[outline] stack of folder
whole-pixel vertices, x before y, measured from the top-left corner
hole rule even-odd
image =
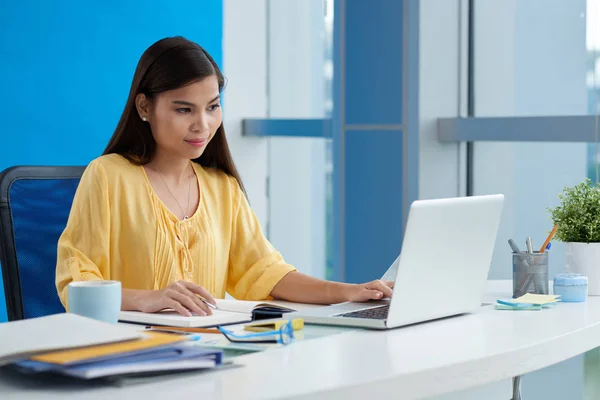
[[[544,295],[528,293],[513,300],[497,300],[496,309],[503,310],[541,310],[544,308],[549,308],[555,306],[560,301],[560,295]]]
[[[222,351],[204,348],[194,345],[193,341],[199,338],[194,336],[155,332],[141,333],[125,327],[113,325],[70,314],[61,314],[52,316],[0,324],[0,364],[26,374],[57,374],[82,379],[126,377],[181,371],[209,369],[222,365]],[[16,342],[16,346],[10,346],[11,340]],[[63,339],[70,337],[70,343]]]

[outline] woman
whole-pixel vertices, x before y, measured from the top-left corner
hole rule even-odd
[[[67,225],[58,242],[56,285],[62,303],[67,308],[67,285],[73,280],[117,280],[122,282],[122,309],[150,312],[171,308],[184,315],[210,315],[211,310],[204,301],[213,304],[227,292],[237,299],[252,300],[272,298],[298,302],[329,304],[346,301],[364,301],[391,296],[390,282],[375,281],[359,285],[322,281],[300,273],[284,261],[262,234],[259,224],[247,201],[244,188],[229,151],[222,120],[220,100],[224,79],[216,63],[202,47],[181,37],[161,39],[146,50],[138,63],[127,102],[119,123],[102,156],[92,161],[85,170],[76,193]]]

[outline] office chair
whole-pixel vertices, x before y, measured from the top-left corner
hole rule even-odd
[[[85,167],[21,166],[15,166],[7,169],[0,173],[0,259],[9,321],[31,318],[65,312],[55,288],[55,276],[57,253],[57,242],[67,222],[75,192]]]

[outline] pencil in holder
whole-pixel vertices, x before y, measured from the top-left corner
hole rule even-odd
[[[528,293],[539,294],[549,294],[548,264],[548,252],[536,252],[532,253],[524,252],[513,253],[512,261],[513,263],[513,298],[518,298]]]

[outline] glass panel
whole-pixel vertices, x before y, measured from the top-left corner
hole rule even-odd
[[[474,51],[474,103],[475,116],[522,116],[583,115],[589,113],[589,89],[586,82],[589,72],[589,53],[586,49],[586,0],[531,0],[525,1],[475,0]],[[475,142],[474,147],[474,194],[505,193],[506,201],[489,277],[493,279],[512,279],[511,250],[507,242],[510,237],[524,250],[526,237],[531,237],[535,248],[539,249],[552,227],[552,221],[547,209],[558,204],[558,195],[565,186],[571,186],[584,180],[588,173],[588,143],[525,143]],[[583,398],[584,357],[576,357],[563,363],[527,375],[523,382],[523,398]],[[551,278],[565,267],[565,244],[554,240],[549,255],[549,274]],[[548,377],[560,375],[559,383]]]
[[[586,64],[587,75],[586,80],[588,91],[588,113],[597,115],[600,114],[600,0],[587,0],[586,37],[586,49],[587,53]],[[596,143],[590,145],[588,151],[588,177],[596,182],[600,182],[600,170],[599,166],[600,156],[600,146]]]
[[[297,267],[300,271],[319,278],[326,278],[327,263],[331,258],[328,248],[331,217],[331,147],[328,138],[269,137],[269,211],[267,233],[271,241],[289,263]],[[331,61],[332,9],[327,0],[312,0],[299,2],[294,0],[279,0],[268,3],[268,108],[268,118],[324,118],[330,115],[331,106]]]
[[[477,0],[475,5],[474,92],[475,116],[511,116],[580,115],[588,113],[588,92],[586,84],[588,54],[583,44],[586,39],[586,1],[539,0],[531,1]],[[583,180],[587,173],[587,145],[580,143],[501,143],[477,142],[474,146],[474,194],[505,193],[506,202],[490,274],[490,279],[510,279],[512,274],[511,255],[507,240],[512,238],[524,249],[526,237],[531,237],[535,247],[540,247],[553,224],[546,209],[557,204],[558,194],[564,187],[573,185]],[[564,269],[564,244],[555,241],[552,245],[550,263],[550,276]]]
[[[586,65],[587,75],[586,81],[588,90],[588,113],[596,115],[596,139],[598,136],[598,114],[600,114],[600,0],[587,0],[586,27],[586,41],[587,61]],[[600,391],[600,353],[600,349],[597,348],[585,354],[584,361],[584,399],[589,400],[596,399]],[[588,145],[588,177],[595,182],[600,182],[600,148],[597,138],[595,143]]]
[[[325,173],[326,181],[325,190],[326,240],[325,244],[326,264],[326,268],[325,279],[331,279],[333,275],[333,265],[334,261],[333,246],[333,163],[332,140],[327,138],[325,145]],[[333,33],[334,11],[334,0],[324,0],[325,6],[324,43],[325,41],[324,72],[324,77],[325,87],[324,94],[325,98],[324,107],[326,119],[330,119],[332,114],[333,106]]]

